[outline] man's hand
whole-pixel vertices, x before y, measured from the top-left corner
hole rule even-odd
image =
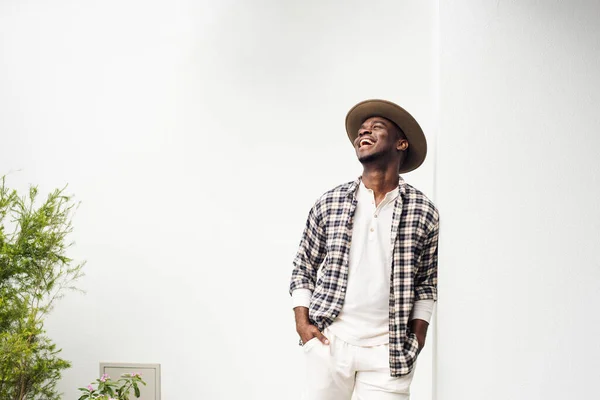
[[[415,320],[410,321],[410,332],[415,333],[419,346],[419,352],[424,348],[425,344],[427,331],[429,323],[423,320],[417,319],[413,319]]]
[[[303,325],[297,326],[297,331],[301,339],[303,344],[306,344],[310,340],[316,337],[324,344],[329,344],[328,340],[319,330],[315,325],[309,324],[305,324]]]
[[[328,345],[329,343],[328,339],[321,333],[317,327],[309,322],[308,313],[308,308],[299,306],[294,308],[296,323],[296,329],[304,345],[310,340],[316,337],[324,344]]]

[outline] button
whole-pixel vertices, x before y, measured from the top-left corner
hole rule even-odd
[[[375,213],[374,218],[377,218],[379,216],[376,214]]]
[[[374,228],[371,228],[370,231],[373,232],[374,232]]]

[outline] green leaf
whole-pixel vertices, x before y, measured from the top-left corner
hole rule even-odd
[[[81,269],[84,263],[73,263],[66,253],[70,246],[69,235],[72,231],[71,219],[76,205],[64,192],[65,188],[52,191],[44,200],[36,186],[32,186],[22,194],[7,187],[5,177],[0,176],[0,400],[17,398],[57,400],[62,397],[56,388],[64,369],[70,368],[71,364],[60,357],[60,350],[44,332],[44,319],[67,290],[75,287],[75,282],[82,274]],[[79,388],[82,399],[88,399],[92,396],[87,388]],[[24,393],[20,393],[23,380],[27,382]]]

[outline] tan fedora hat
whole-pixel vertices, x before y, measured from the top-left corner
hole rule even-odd
[[[392,121],[402,129],[409,143],[407,156],[399,169],[399,173],[404,173],[409,172],[417,168],[422,164],[426,157],[427,151],[427,144],[425,136],[420,126],[412,115],[404,109],[396,104],[389,101],[376,99],[372,99],[363,101],[355,105],[347,114],[345,123],[348,136],[353,145],[361,125],[367,119],[376,116],[382,117]]]

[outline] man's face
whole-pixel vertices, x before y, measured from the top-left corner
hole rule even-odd
[[[371,117],[364,121],[359,130],[358,135],[354,142],[356,153],[359,160],[363,163],[386,158],[393,160],[400,156],[401,151],[408,149],[408,143],[396,125],[392,122],[382,117]]]

